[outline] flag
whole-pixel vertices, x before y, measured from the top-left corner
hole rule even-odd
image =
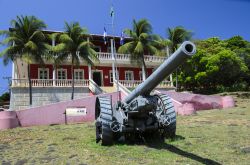
[[[123,45],[124,43],[124,33],[122,31],[120,39],[120,45]]]
[[[107,33],[106,28],[104,26],[104,30],[103,37],[105,46],[107,41],[107,39],[106,41]]]
[[[114,17],[114,13],[115,15],[114,10],[113,6],[112,5],[110,11],[110,15],[113,19]]]

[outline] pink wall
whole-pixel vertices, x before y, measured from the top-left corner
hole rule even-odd
[[[4,111],[0,112],[0,130],[3,129],[14,128],[20,126],[25,127],[29,126],[44,125],[58,124],[73,123],[79,123],[89,121],[94,121],[95,117],[95,101],[97,96],[90,96],[85,98],[75,100],[56,103],[44,106],[38,107],[17,111]],[[198,110],[202,110],[220,108],[225,108],[234,107],[235,103],[232,97],[228,96],[224,97],[218,96],[213,96],[199,95],[187,93],[181,93],[165,91],[161,91],[159,92],[167,94],[172,98],[175,109],[179,115],[189,115],[194,113]],[[87,111],[87,115],[78,117],[66,117],[65,112],[66,108],[72,108],[75,107],[86,107]],[[115,93],[103,94],[103,95],[112,97],[113,105],[118,99],[120,97],[124,98],[126,96],[124,93],[116,92]]]
[[[196,111],[203,110],[215,109],[230,108],[235,106],[235,104],[234,99],[230,96],[225,96],[225,97],[214,95],[204,95],[188,93],[183,93],[171,91],[167,91],[161,90],[158,92],[166,94],[173,99],[173,101],[175,108],[176,112],[181,115],[189,115],[195,113]]]
[[[0,130],[2,129],[6,129],[18,127],[19,125],[19,121],[18,119],[15,111],[1,111],[0,114]]]
[[[74,123],[90,121],[94,121],[95,111],[95,104],[96,96],[92,96],[84,98],[75,100],[56,103],[44,106],[31,108],[26,110],[16,111],[17,115],[18,118],[22,127],[32,126],[39,125],[63,124],[68,123]],[[86,116],[76,117],[67,117],[66,119],[65,112],[66,108],[70,108],[71,107],[86,107],[87,111],[87,115]],[[114,92],[116,93],[102,94],[104,95],[113,97],[112,98],[112,102],[116,102],[118,98],[118,93]]]

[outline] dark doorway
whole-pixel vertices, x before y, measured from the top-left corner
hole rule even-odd
[[[94,71],[93,74],[93,80],[98,86],[102,86],[101,72],[99,71]]]

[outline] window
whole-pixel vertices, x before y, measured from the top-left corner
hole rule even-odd
[[[109,72],[109,75],[110,83],[113,83],[113,73],[111,69]]]
[[[57,72],[57,79],[61,79],[59,80],[63,79],[67,79],[67,70],[65,69],[58,69]]]
[[[110,53],[111,53],[111,47],[109,47],[111,46],[107,47],[107,52]]]
[[[107,52],[110,53],[111,53],[111,47],[109,47],[111,46],[107,47]],[[117,48],[116,50],[113,51],[117,52]]]
[[[101,52],[101,47],[99,46],[95,46],[93,49],[97,52]]]
[[[82,69],[75,69],[74,72],[74,79],[77,80],[83,80],[84,78],[84,70]]]
[[[133,71],[125,71],[125,80],[130,80],[128,81],[134,80],[134,76]]]
[[[48,79],[49,77],[49,68],[38,68],[38,79]]]
[[[111,69],[109,72],[109,75],[110,83],[113,83],[113,73]],[[119,81],[119,73],[117,70],[117,74],[118,76],[116,77]]]

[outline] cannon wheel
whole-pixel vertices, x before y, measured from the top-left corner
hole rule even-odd
[[[158,106],[160,106],[163,111],[163,113],[162,115],[166,116],[167,120],[168,118],[169,123],[168,125],[164,125],[163,128],[163,136],[167,138],[174,138],[176,133],[176,113],[174,107],[174,106],[170,97],[164,94],[160,95],[157,95],[159,99],[158,100]]]
[[[112,116],[113,116],[111,104],[111,99],[108,97],[97,97],[96,102],[95,114],[96,124],[96,140],[97,144],[101,139],[101,144],[106,146],[114,144],[113,143],[113,132],[110,127],[110,126],[112,122]]]

